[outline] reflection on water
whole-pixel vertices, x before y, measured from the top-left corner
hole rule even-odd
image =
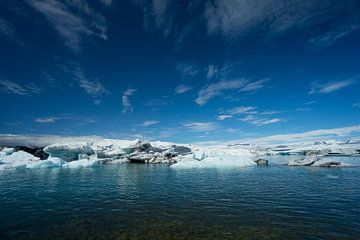
[[[200,169],[177,171],[163,165],[152,166],[140,165],[123,165],[119,166],[102,166],[97,168],[12,171],[0,172],[0,198],[1,204],[0,225],[0,239],[360,239],[360,189],[359,184],[360,168],[323,169],[319,168],[290,168],[281,166],[255,167],[232,169]]]

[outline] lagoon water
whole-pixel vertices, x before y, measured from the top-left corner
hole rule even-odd
[[[0,201],[1,205],[0,224],[0,239],[174,239],[360,239],[360,167],[327,169],[312,167],[287,167],[283,166],[249,167],[230,169],[199,169],[175,170],[165,165],[146,165],[128,164],[116,166],[105,165],[94,168],[72,169],[46,169],[0,172]]]

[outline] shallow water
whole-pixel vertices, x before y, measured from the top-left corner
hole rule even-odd
[[[360,239],[360,168],[349,168],[327,169],[322,168],[273,166],[265,167],[249,167],[233,169],[197,169],[176,171],[165,165],[145,165],[130,164],[115,166],[102,166],[95,168],[10,171],[0,172],[0,200],[1,204],[0,225],[0,239]]]

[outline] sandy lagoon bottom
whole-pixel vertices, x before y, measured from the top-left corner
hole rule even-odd
[[[176,170],[164,165],[149,166],[145,165],[129,164],[116,166],[104,166],[80,169],[44,169],[0,172],[0,201],[1,205],[0,224],[0,239],[173,239],[360,239],[360,167],[331,169],[304,167],[291,167],[278,166],[217,169],[198,169]]]

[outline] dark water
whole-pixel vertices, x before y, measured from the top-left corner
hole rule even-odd
[[[141,165],[122,165],[118,166],[102,166],[97,168],[8,171],[0,172],[0,239],[360,239],[360,168],[323,169],[319,168],[292,168],[279,166],[259,167],[250,167],[238,169],[199,169],[176,171],[164,165],[151,166]]]

